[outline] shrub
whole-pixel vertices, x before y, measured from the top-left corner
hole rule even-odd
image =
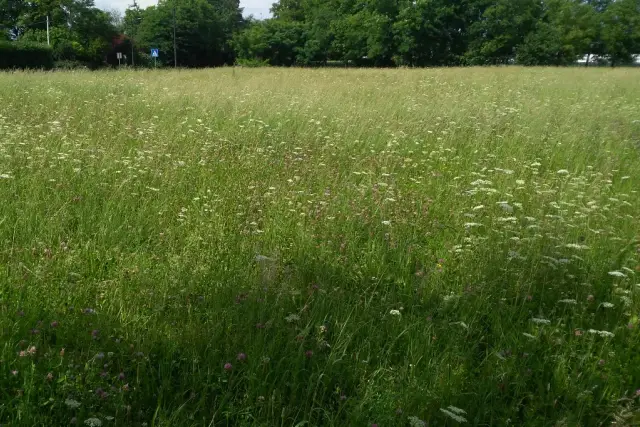
[[[25,42],[14,42],[0,41],[0,69],[19,69],[32,68],[49,69],[53,68],[53,53],[52,49],[45,45],[37,43]]]
[[[270,65],[268,60],[263,60],[251,58],[247,59],[242,58],[238,58],[236,61],[236,65],[243,67],[265,67]]]

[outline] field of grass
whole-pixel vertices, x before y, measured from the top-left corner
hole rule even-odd
[[[579,69],[304,70],[227,68],[217,70],[0,74],[0,424],[6,426],[102,425],[106,426],[520,426],[637,425],[640,420],[640,79],[639,70]]]

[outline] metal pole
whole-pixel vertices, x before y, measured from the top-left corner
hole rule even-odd
[[[46,21],[47,39],[47,45],[50,45],[49,27],[49,17],[47,14]]]
[[[176,38],[176,7],[174,3],[173,12],[173,40],[174,60],[174,68],[177,68],[177,59]]]

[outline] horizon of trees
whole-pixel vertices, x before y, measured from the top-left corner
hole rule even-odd
[[[337,63],[365,66],[443,66],[516,64],[531,65],[571,65],[584,56],[605,59],[613,66],[632,62],[634,54],[640,54],[640,0],[281,0],[272,6],[272,19],[243,18],[239,0],[159,0],[158,5],[141,9],[134,0],[123,15],[98,9],[92,0],[0,0],[0,40],[7,42],[26,42],[47,43],[46,20],[49,16],[51,49],[57,62],[79,63],[94,67],[117,64],[117,52],[127,56],[124,63],[144,66],[154,64],[149,54],[151,47],[160,49],[159,65],[173,65],[174,28],[178,67],[199,67],[229,64],[289,66],[294,65],[325,65]]]

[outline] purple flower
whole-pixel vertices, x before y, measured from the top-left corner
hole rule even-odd
[[[313,352],[312,350],[308,350],[306,351],[305,352],[305,357],[309,359],[313,356]]]
[[[81,311],[85,314],[94,314],[95,312],[95,310],[90,308],[86,308]]]
[[[605,360],[604,359],[600,359],[598,363],[601,367],[603,365],[605,364]]]
[[[119,380],[123,380],[125,379],[125,375],[122,371],[118,376]]]
[[[247,356],[246,354],[241,352],[237,355],[237,359],[238,361],[242,361],[246,360]]]
[[[232,368],[232,364],[227,362],[226,364],[225,362],[224,369],[226,371],[230,371]]]
[[[53,323],[52,321],[50,325],[51,327],[52,328],[56,328],[60,325],[59,324],[57,321],[53,321]]]
[[[94,339],[98,337],[99,335],[99,330],[96,329],[91,331],[91,334]]]

